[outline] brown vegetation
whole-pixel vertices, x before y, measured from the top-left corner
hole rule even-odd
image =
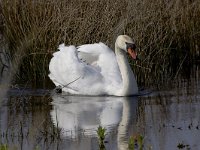
[[[155,80],[159,82],[178,74],[185,61],[186,65],[190,64],[192,59],[199,57],[200,43],[200,0],[178,0],[174,1],[166,0],[136,0],[132,1],[110,0],[46,0],[14,0],[16,1],[0,0],[0,7],[2,11],[3,21],[3,27],[1,26],[5,39],[9,46],[9,50],[11,51],[13,64],[16,64],[15,71],[17,70],[20,79],[37,81],[46,79],[48,72],[48,65],[52,52],[56,51],[59,44],[64,42],[67,45],[79,45],[87,43],[92,43],[101,41],[108,44],[112,49],[117,35],[122,34],[126,34],[134,37],[141,57],[141,60],[133,64],[138,78],[138,82],[146,84],[155,83]]]

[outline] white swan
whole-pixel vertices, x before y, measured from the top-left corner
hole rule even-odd
[[[64,46],[64,44],[60,45],[59,48],[60,51],[54,53],[49,65],[50,72],[49,76],[56,86],[61,86],[63,91],[70,94],[85,95],[104,95],[127,96],[134,95],[138,93],[138,89],[135,77],[128,62],[127,53],[129,53],[133,59],[136,59],[135,45],[133,39],[126,35],[121,35],[117,37],[115,44],[115,53],[109,48],[105,44],[101,43],[83,45],[77,48],[74,46]]]

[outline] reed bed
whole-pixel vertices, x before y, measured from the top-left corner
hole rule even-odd
[[[56,0],[14,0],[16,1],[0,0],[1,15],[4,21],[0,27],[11,55],[13,67],[12,71],[16,78],[25,81],[30,80],[36,82],[47,80],[48,70],[48,65],[53,52],[56,51],[59,44],[64,43],[67,45],[73,44],[78,46],[86,43],[103,42],[114,48],[114,43],[118,34],[126,34],[131,36],[135,39],[140,57],[140,61],[134,62],[130,62],[133,66],[139,84],[148,85],[164,82],[177,76],[182,68],[187,68],[192,64],[194,59],[199,59],[200,41],[200,0],[179,0],[175,1],[163,0],[136,0],[132,1],[110,0]]]

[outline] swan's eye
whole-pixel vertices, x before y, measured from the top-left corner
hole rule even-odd
[[[135,51],[136,49],[136,45],[132,43],[126,43],[126,47],[127,51],[129,49],[131,49]]]

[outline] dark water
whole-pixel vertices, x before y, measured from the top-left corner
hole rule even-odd
[[[11,89],[3,99],[2,107],[0,107],[0,145],[6,145],[11,149],[19,149],[26,150],[30,149],[39,150],[48,149],[52,150],[56,149],[79,150],[95,150],[99,149],[98,141],[96,131],[99,125],[105,127],[107,133],[105,146],[107,150],[123,150],[128,149],[128,141],[130,136],[138,134],[144,136],[144,149],[163,150],[176,150],[178,145],[183,147],[183,149],[189,149],[196,150],[200,149],[200,80],[199,78],[200,72],[198,67],[193,71],[189,80],[182,77],[177,79],[173,84],[161,90],[154,91],[150,94],[133,97],[84,97],[49,94],[49,90],[41,90],[33,91],[29,89]]]

